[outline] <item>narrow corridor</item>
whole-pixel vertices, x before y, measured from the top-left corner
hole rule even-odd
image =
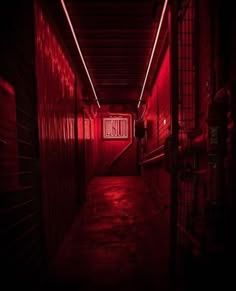
[[[160,222],[159,214],[154,202],[149,194],[140,177],[100,177],[94,179],[91,183],[88,190],[88,200],[83,209],[79,214],[60,249],[57,258],[52,267],[52,271],[55,282],[64,288],[64,284],[84,290],[166,290],[167,277],[167,259],[168,241],[165,241],[166,245],[160,245],[164,240],[159,238],[158,233],[158,222]]]
[[[65,290],[94,291],[167,291],[236,290],[235,270],[236,254],[236,20],[233,1],[207,0],[153,0],[141,1],[125,0],[113,1],[61,0],[55,1],[39,0],[6,1],[0,12],[0,247],[1,290],[16,290],[39,291]]]

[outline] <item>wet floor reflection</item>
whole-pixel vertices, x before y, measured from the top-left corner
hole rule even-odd
[[[165,290],[166,282],[167,255],[163,246],[163,240],[158,235],[158,220],[160,224],[160,218],[158,213],[152,202],[147,190],[140,177],[101,177],[93,180],[88,189],[88,200],[81,212],[78,216],[58,254],[57,258],[52,268],[54,279],[61,283],[73,283],[73,286],[80,287],[78,290],[122,290]]]

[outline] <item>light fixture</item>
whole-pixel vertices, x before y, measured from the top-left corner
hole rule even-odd
[[[164,17],[168,2],[168,0],[165,0],[162,11],[161,15],[160,20],[157,31],[155,38],[154,44],[152,50],[152,51],[148,65],[146,73],[143,84],[141,92],[138,103],[137,107],[139,108],[143,97],[143,94],[147,79],[151,65],[155,50],[160,33],[160,32]]]
[[[69,25],[75,42],[76,46],[80,56],[86,72],[94,94],[94,96],[96,100],[98,106],[100,109],[100,104],[98,100],[96,92],[91,78],[88,70],[83,56],[77,39],[72,23],[67,9],[65,4],[64,0],[61,0],[61,4],[67,19]]]

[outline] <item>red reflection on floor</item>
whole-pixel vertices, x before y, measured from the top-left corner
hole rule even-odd
[[[88,194],[88,200],[82,211],[77,217],[68,235],[65,240],[51,269],[54,282],[57,282],[57,286],[72,286],[79,290],[166,290],[167,260],[166,246],[168,242],[163,240],[158,237],[158,220],[160,223],[160,217],[147,190],[142,181],[141,177],[101,177],[93,180],[89,187]]]

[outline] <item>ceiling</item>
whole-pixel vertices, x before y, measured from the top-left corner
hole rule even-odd
[[[66,5],[83,55],[96,91],[100,104],[137,104],[141,91],[153,45],[164,0],[149,1],[115,0],[111,1],[65,0]],[[47,6],[50,16],[59,36],[62,40],[80,77],[84,86],[83,90],[85,98],[94,100],[94,96],[84,68],[79,55],[62,7],[60,0],[47,2]],[[144,101],[148,94],[161,52],[161,49],[167,38],[167,18],[166,16],[154,57],[144,94]]]

